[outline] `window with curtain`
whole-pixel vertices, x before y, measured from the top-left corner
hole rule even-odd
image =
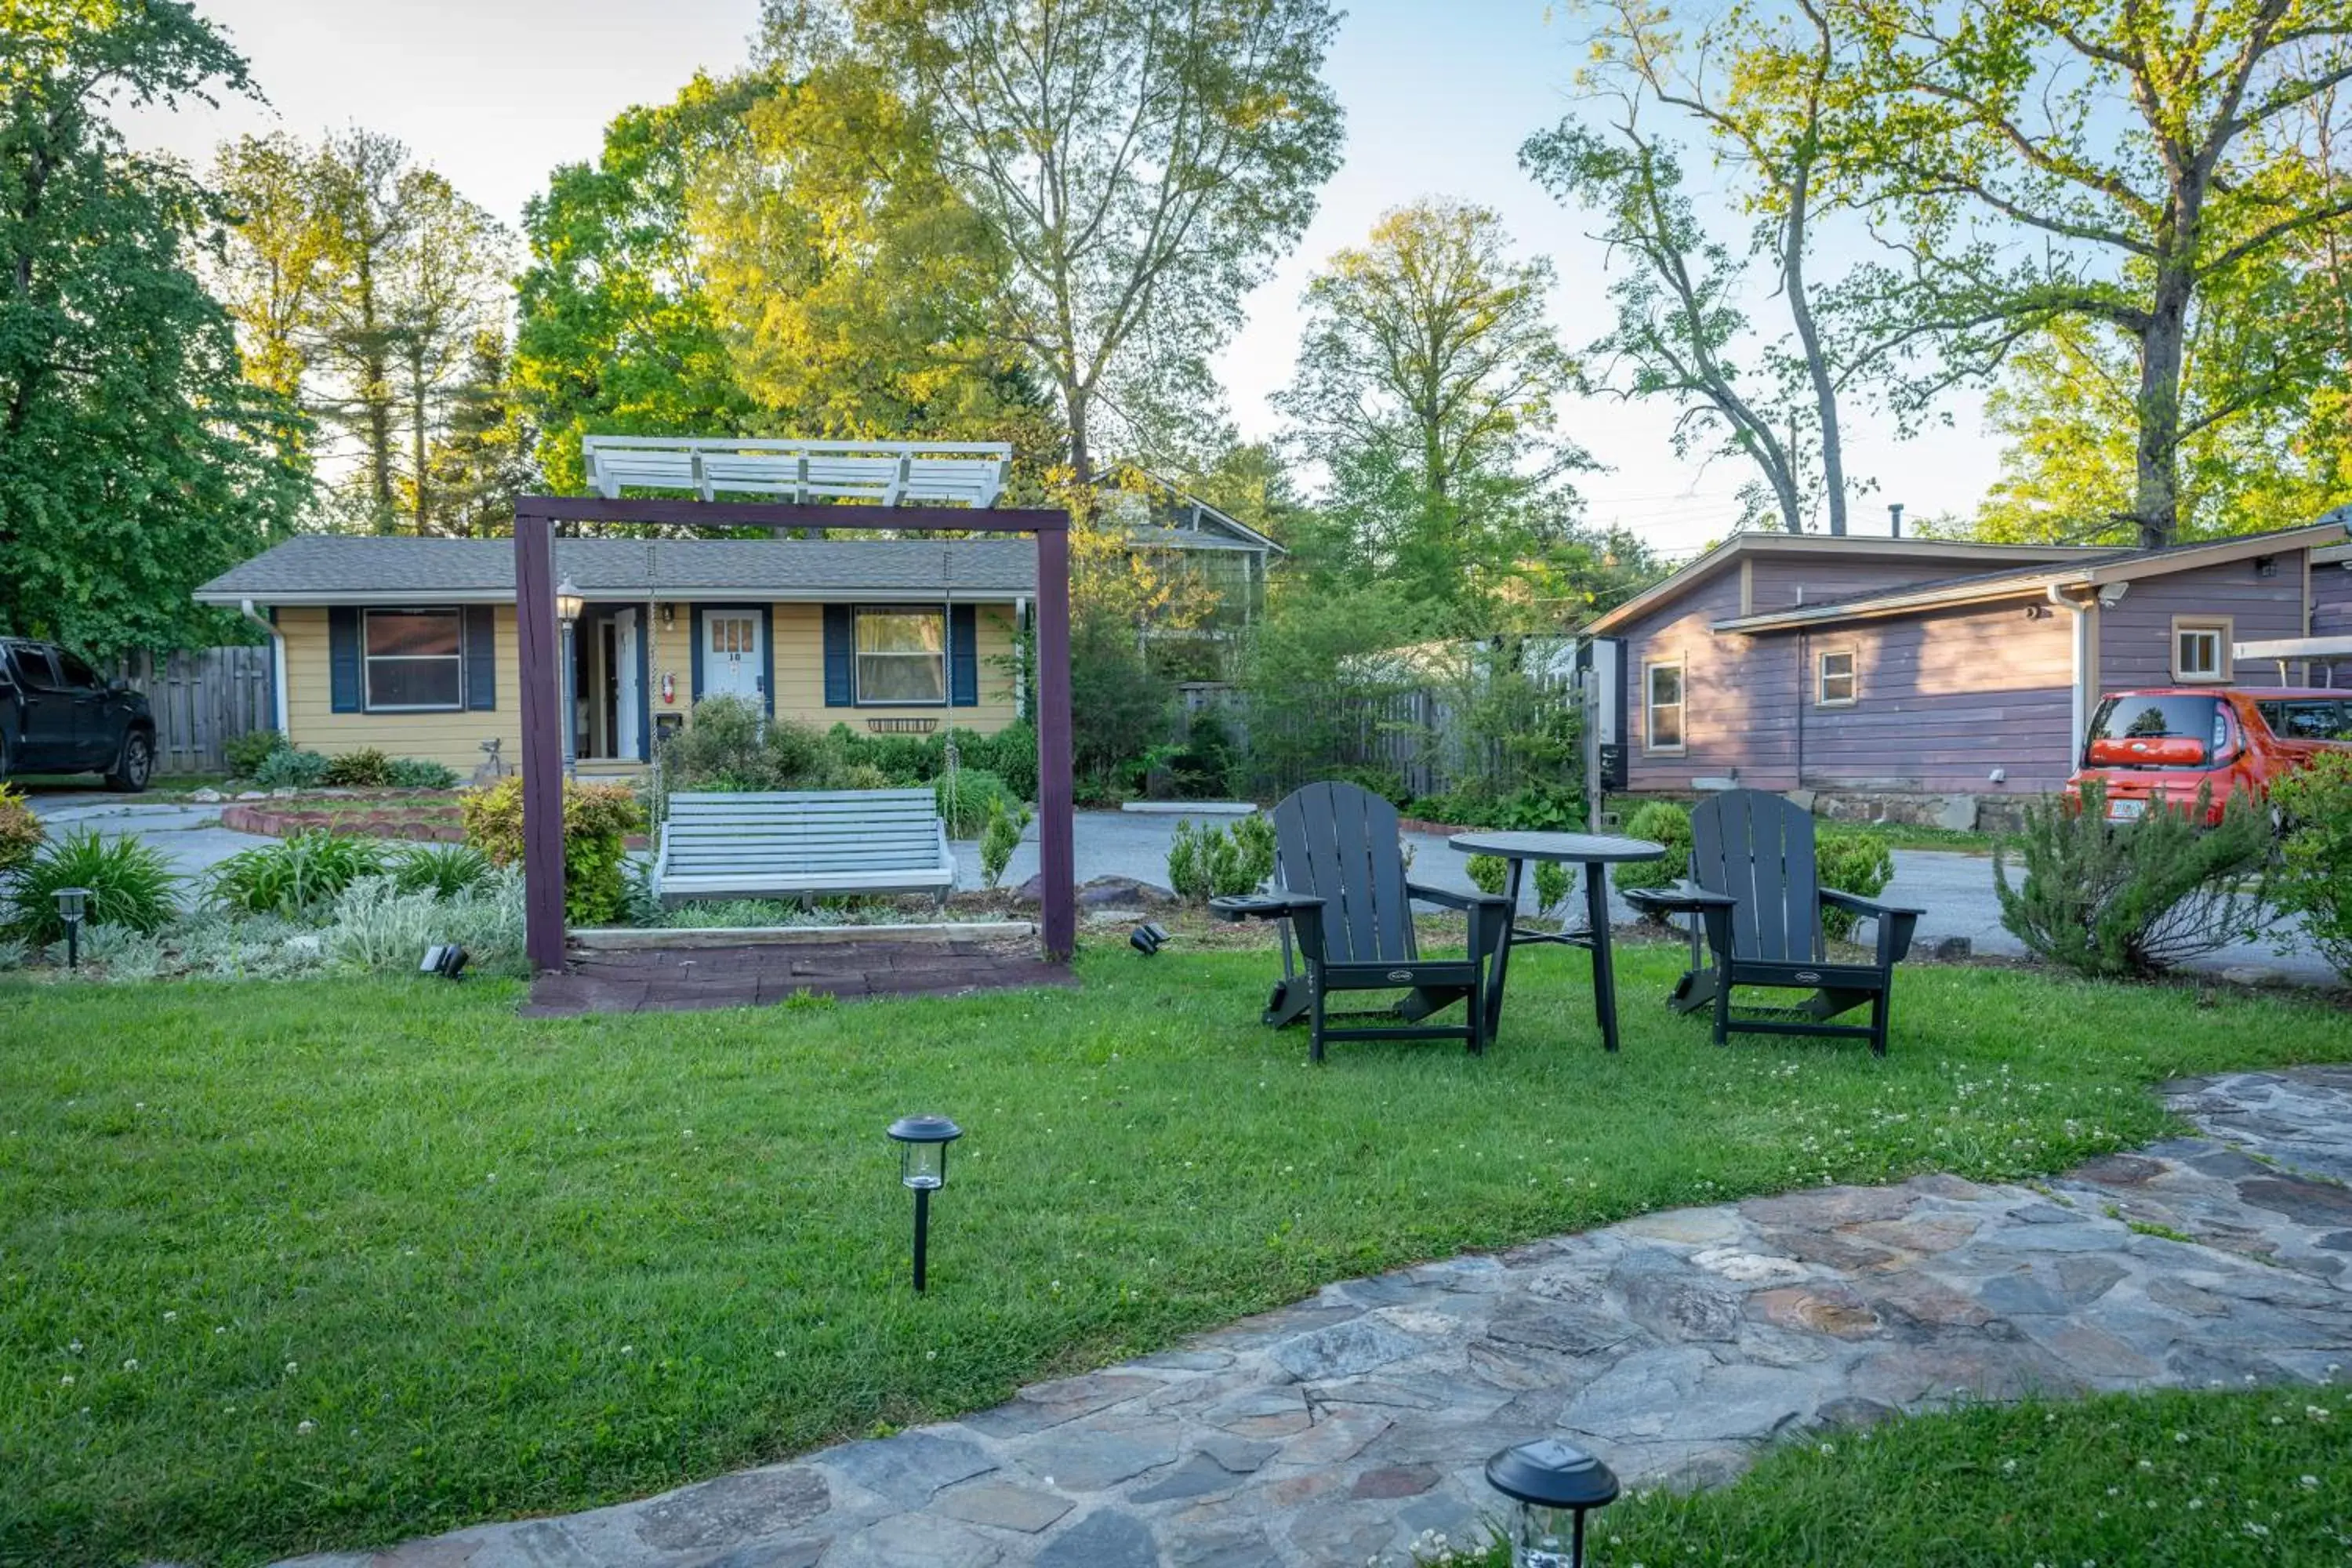
[[[458,710],[463,706],[462,618],[457,610],[370,609],[362,618],[366,709],[383,711]]]
[[[892,607],[860,608],[855,613],[856,699],[860,704],[942,704],[947,700],[946,617],[943,610]]]

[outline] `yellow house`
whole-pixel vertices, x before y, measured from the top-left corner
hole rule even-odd
[[[555,570],[583,602],[568,649],[571,743],[584,773],[629,773],[646,763],[662,731],[688,721],[695,700],[721,692],[742,696],[779,719],[883,733],[920,733],[950,726],[992,733],[1022,711],[1017,630],[1025,624],[1034,586],[1034,547],[1029,540],[689,540],[559,539]],[[277,725],[294,746],[330,753],[370,748],[473,771],[494,748],[510,767],[521,752],[511,541],[310,535],[284,542],[200,587],[197,601],[244,612],[273,637]]]

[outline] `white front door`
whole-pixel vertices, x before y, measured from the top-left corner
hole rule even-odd
[[[616,693],[614,755],[623,759],[635,759],[640,752],[640,706],[642,699],[639,673],[638,628],[634,609],[624,609],[613,616]]]
[[[761,639],[761,620],[755,613],[740,611],[714,611],[704,614],[702,696],[736,695],[757,703],[763,700],[762,684],[764,667]]]

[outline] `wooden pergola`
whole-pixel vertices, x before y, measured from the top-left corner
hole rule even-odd
[[[565,963],[562,721],[553,541],[558,523],[590,522],[754,530],[774,533],[846,528],[915,532],[1028,533],[1036,542],[1035,624],[1042,944],[1047,957],[1062,961],[1073,952],[1076,927],[1069,647],[1068,514],[1055,509],[992,509],[995,492],[981,464],[971,468],[965,506],[890,504],[889,497],[945,493],[946,479],[923,485],[925,449],[910,445],[888,460],[901,479],[894,486],[877,459],[866,459],[879,476],[873,501],[863,503],[537,496],[518,499],[514,530],[524,804],[527,954],[534,970],[561,970]],[[720,488],[784,494],[861,494],[862,484],[829,489],[775,481],[775,471],[791,463],[795,479],[807,473],[812,444],[772,443],[768,451],[746,452],[749,442],[666,442],[662,458],[688,467],[684,479],[627,476],[626,483],[677,484],[709,499]]]

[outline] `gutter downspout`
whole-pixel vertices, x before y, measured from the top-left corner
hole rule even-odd
[[[291,743],[286,671],[286,647],[283,634],[275,622],[259,612],[251,598],[240,600],[239,614],[269,635],[272,650],[272,710],[275,726],[279,735]]]
[[[2071,747],[2067,770],[2071,775],[2085,746],[2090,698],[2085,686],[2094,664],[2095,624],[2092,613],[2095,600],[2080,600],[2067,595],[2054,583],[2044,589],[2049,603],[2073,614],[2071,704]]]

